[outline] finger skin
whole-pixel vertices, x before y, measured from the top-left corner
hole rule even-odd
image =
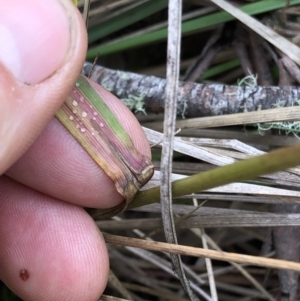
[[[73,86],[81,70],[85,57],[87,46],[87,37],[84,23],[80,14],[73,4],[68,0],[60,0],[61,6],[68,18],[69,22],[69,27],[70,43],[68,52],[61,64],[61,66],[55,73],[40,83],[28,85],[16,79],[4,64],[0,63],[0,139],[1,143],[0,154],[0,175],[4,173],[29,147],[53,117],[54,114],[66,97]],[[32,8],[33,0],[28,0],[24,3]]]
[[[99,231],[92,220],[82,208],[57,200],[34,191],[2,175],[0,179],[0,238],[1,242],[0,255],[0,278],[18,295],[25,301],[50,301],[54,300],[91,301],[98,300],[105,287],[108,275],[108,257],[104,241]]]
[[[69,133],[59,121],[54,118],[48,125],[40,136],[20,160],[19,160],[5,173],[12,178],[32,188],[59,199],[79,205],[87,207],[100,208],[106,208],[114,206],[123,201],[123,198],[116,190],[113,182],[93,160]],[[141,127],[132,113],[113,95],[98,85],[95,87],[110,108],[119,119],[125,129],[131,137],[136,148],[143,154],[149,157],[151,156],[149,144]]]

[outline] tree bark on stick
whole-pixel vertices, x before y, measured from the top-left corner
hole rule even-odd
[[[212,116],[236,113],[246,111],[254,111],[260,109],[270,109],[276,106],[293,106],[296,102],[300,100],[300,87],[290,86],[279,87],[275,86],[266,87],[262,86],[233,86],[217,84],[204,84],[188,82],[180,82],[177,102],[177,114],[189,118],[207,116]],[[84,64],[83,72],[87,77],[90,73],[90,78],[111,92],[124,102],[128,107],[134,111],[143,111],[147,113],[160,113],[164,111],[165,89],[166,83],[165,79],[128,72],[113,70],[89,63]]]

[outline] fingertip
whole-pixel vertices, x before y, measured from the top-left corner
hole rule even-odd
[[[0,99],[0,139],[1,143],[0,158],[0,175],[21,156],[53,116],[64,100],[73,86],[81,70],[85,57],[87,45],[87,36],[84,23],[79,12],[69,0],[46,1],[31,0],[24,2],[14,0],[5,2],[0,12],[0,33],[7,33],[0,36],[0,41],[7,40],[8,47],[4,42],[5,47],[0,48]],[[24,25],[24,18],[17,18],[18,12],[21,16],[23,6],[28,10],[32,20]],[[60,20],[65,20],[52,26],[48,19],[53,19],[57,15]],[[40,39],[39,35],[45,34],[46,39]],[[36,35],[31,31],[34,26]],[[49,18],[42,18],[46,14]],[[29,16],[23,13],[26,19]],[[26,43],[26,47],[21,46]]]
[[[102,237],[93,221],[82,208],[62,202],[53,199],[33,191],[5,177],[0,177],[0,205],[1,209],[0,216],[0,238],[2,242],[0,251],[1,279],[19,296],[25,300],[35,301],[42,300],[79,300],[95,301],[100,297],[106,285],[109,267],[106,247]]]
[[[76,43],[75,35],[78,35],[79,30],[74,7],[69,0],[60,0],[52,1],[46,0],[42,1],[38,0],[29,0],[25,2],[21,2],[17,0],[6,1],[1,4],[0,19],[0,39],[2,43],[0,51],[0,60],[19,82],[30,84],[40,83],[51,75],[62,66],[67,57],[72,54],[73,48]]]

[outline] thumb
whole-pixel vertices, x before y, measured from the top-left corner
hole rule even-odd
[[[0,0],[1,5],[0,16],[0,146],[0,175],[22,155],[54,115],[55,111],[59,108],[68,94],[81,70],[85,58],[87,41],[85,26],[80,14],[70,0],[29,0],[25,1],[13,0],[8,1]]]

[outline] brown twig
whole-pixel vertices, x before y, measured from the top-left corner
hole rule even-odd
[[[243,87],[214,84],[209,85],[189,82],[180,82],[177,100],[177,113],[186,117],[196,117],[222,115],[242,112],[247,104],[247,111],[255,111],[259,109],[269,109],[274,107],[280,100],[282,106],[292,106],[296,101],[300,99],[300,87],[287,86],[281,87],[274,86],[270,87],[253,87],[247,86]],[[138,111],[144,110],[148,113],[160,113],[164,111],[165,88],[166,84],[165,79],[152,76],[146,76],[134,73],[108,69],[98,65],[94,67],[94,70],[90,78],[113,93],[133,110]],[[87,75],[92,67],[92,63],[85,63],[84,72]]]

